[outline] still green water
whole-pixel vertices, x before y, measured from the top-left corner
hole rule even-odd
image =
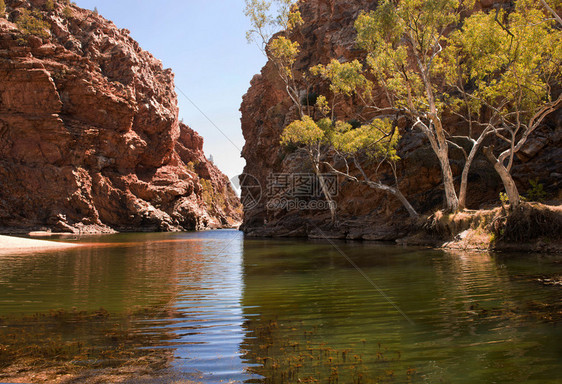
[[[245,239],[240,232],[227,230],[201,233],[165,234],[125,234],[75,240],[95,245],[87,248],[25,254],[0,253],[0,373],[22,357],[40,359],[45,367],[49,364],[70,364],[83,370],[123,366],[146,359],[156,382],[175,382],[183,379],[197,382],[332,383],[561,383],[562,364],[562,286],[543,280],[562,275],[562,257],[548,254],[511,254],[457,253],[363,243],[337,243],[338,250],[329,242]],[[360,273],[341,252],[361,269]]]

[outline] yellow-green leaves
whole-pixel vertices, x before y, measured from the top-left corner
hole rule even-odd
[[[290,34],[291,30],[304,23],[295,0],[273,0],[273,10],[271,10],[272,3],[265,0],[245,0],[246,5],[245,14],[250,18],[252,29],[246,33],[249,42],[256,42],[260,49],[277,68],[281,80],[285,83],[287,94],[298,109],[300,117],[304,115],[302,102],[300,100],[300,91],[294,71],[293,65],[299,52],[299,43],[291,41]],[[276,33],[277,37],[273,38]]]
[[[34,35],[42,38],[46,38],[50,36],[49,32],[50,26],[46,21],[42,20],[42,15],[37,11],[30,11],[27,9],[22,9],[21,13],[17,21],[17,25],[21,32],[25,35]]]
[[[292,144],[297,144],[312,145],[320,143],[325,138],[324,132],[312,118],[306,115],[300,120],[294,121],[285,128],[281,136],[281,144],[285,145]]]
[[[283,36],[281,36],[272,40],[269,45],[269,50],[273,57],[287,64],[292,65],[294,62],[299,51],[299,46],[298,42],[294,42],[290,40]]]
[[[375,11],[361,13],[355,23],[358,46],[367,51],[367,65],[371,74],[385,93],[387,99],[393,108],[407,110],[414,114],[421,115],[428,111],[436,101],[428,99],[428,95],[434,92],[431,76],[431,69],[437,63],[444,39],[444,32],[458,22],[462,10],[472,7],[474,0],[398,0],[382,0]]]
[[[287,32],[303,24],[303,20],[295,0],[274,0],[273,2],[265,0],[245,0],[245,7],[244,14],[249,18],[252,28],[246,34],[247,42],[255,42],[261,46],[265,46],[274,34],[280,31]]]
[[[533,114],[550,96],[550,84],[559,76],[562,63],[562,31],[554,27],[554,23],[539,3],[521,0],[517,2],[516,10],[508,15],[500,11],[497,21],[494,14],[476,13],[466,19],[461,30],[452,33],[443,55],[443,59],[435,69],[443,74],[447,84],[466,90],[468,106],[473,113],[479,113],[484,105],[491,106],[505,117],[516,110],[520,119],[522,113]]]
[[[288,79],[293,77],[292,67],[299,52],[299,44],[283,36],[279,36],[269,42],[268,49],[269,53],[278,65],[280,70],[282,71],[282,76],[286,76]]]
[[[266,32],[271,23],[271,19],[269,12],[271,5],[270,1],[260,0],[245,0],[246,7],[245,8],[245,14],[250,20],[252,26],[251,30],[247,31],[246,37],[249,42],[260,39],[266,39]]]
[[[377,51],[382,43],[397,43],[404,33],[405,22],[399,17],[394,4],[388,1],[384,1],[378,6],[376,11],[367,12],[361,12],[355,22],[355,28],[357,32],[357,36],[356,41],[359,47],[373,53]]]
[[[302,18],[301,14],[296,4],[293,4],[287,18],[286,29],[290,31],[291,30],[303,24],[304,22]]]
[[[5,15],[6,10],[6,6],[4,0],[0,0],[0,17],[2,17],[2,19]]]
[[[331,110],[328,104],[328,102],[325,96],[321,95],[317,97],[316,103],[316,107],[320,112],[323,116],[327,116],[330,112]]]
[[[369,92],[371,88],[371,84],[363,74],[363,68],[361,63],[357,60],[345,63],[340,63],[338,60],[332,59],[328,65],[318,65],[310,69],[311,73],[315,75],[319,75],[330,81],[330,90],[335,94],[341,94],[348,96],[356,92]]]
[[[315,122],[311,117],[305,115],[302,120],[296,120],[286,127],[281,136],[281,144],[286,145],[291,144],[304,145],[308,147],[323,145],[331,147],[343,155],[354,156],[361,153],[372,159],[383,159],[395,162],[399,160],[396,149],[400,136],[397,129],[395,129],[389,119],[376,119],[355,129],[349,123],[339,120],[334,123],[328,118],[323,118]]]
[[[275,5],[278,10],[278,14],[275,20],[275,24],[281,29],[284,30],[289,31],[303,23],[301,15],[297,5],[296,6],[295,0],[275,0]]]
[[[398,130],[394,129],[389,119],[375,119],[370,124],[366,124],[356,129],[352,129],[351,125],[347,123],[341,122],[336,123],[336,129],[332,139],[332,143],[335,149],[342,153],[350,155],[355,155],[359,152],[365,153],[368,157],[380,159],[385,158],[391,161],[395,161],[399,160],[396,151],[396,146],[400,138]]]

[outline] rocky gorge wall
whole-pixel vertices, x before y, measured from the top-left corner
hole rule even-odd
[[[178,119],[177,97],[174,88],[174,74],[149,53],[142,50],[126,29],[120,29],[94,12],[82,9],[63,1],[29,0],[6,0],[7,12],[0,16],[0,231],[24,231],[42,229],[76,232],[101,232],[117,230],[156,230],[169,231],[231,226],[241,220],[241,208],[227,178],[203,155],[203,138]],[[27,17],[31,24],[21,23],[22,17]],[[34,10],[30,20],[28,10]]]
[[[246,142],[242,155],[247,160],[245,185],[242,189],[242,200],[245,204],[243,229],[249,236],[299,236],[378,240],[395,240],[407,235],[412,225],[407,213],[398,200],[387,194],[340,179],[334,200],[337,205],[337,221],[333,226],[327,209],[312,209],[295,206],[280,208],[270,205],[280,197],[271,192],[271,182],[280,174],[312,174],[312,168],[303,150],[280,146],[280,136],[284,128],[299,116],[287,94],[274,64],[270,60],[254,78],[241,106],[243,132]],[[362,10],[374,9],[376,2],[364,0],[303,0],[298,3],[305,24],[292,31],[290,38],[300,44],[300,53],[295,64],[296,72],[304,73],[306,69],[317,64],[327,64],[333,57],[341,60],[364,59],[365,54],[355,47],[354,21]],[[398,150],[401,160],[398,164],[399,187],[419,213],[427,214],[443,207],[443,191],[441,183],[441,173],[437,159],[424,135],[403,123],[400,127],[402,136]],[[562,130],[562,114],[559,110],[551,115],[545,125],[538,130],[519,153],[513,170],[520,192],[524,193],[529,187],[529,180],[539,179],[550,197],[560,202],[562,175],[560,167]],[[477,209],[499,205],[499,192],[503,190],[501,182],[484,156],[480,155],[473,164],[469,178],[468,208]],[[328,85],[317,78],[309,76],[307,81],[296,77],[302,95],[329,94]],[[458,186],[464,160],[460,151],[451,149],[451,162]],[[338,107],[338,115],[352,119],[358,105],[348,101]],[[448,116],[444,123],[454,131],[467,128],[456,119]],[[391,183],[392,175],[389,169],[383,170],[382,179]],[[491,8],[495,2],[482,0],[478,3],[484,8]]]

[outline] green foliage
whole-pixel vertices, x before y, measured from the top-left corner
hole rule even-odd
[[[428,111],[430,104],[428,97],[428,90],[433,91],[429,70],[439,52],[440,43],[447,28],[459,21],[461,10],[471,6],[474,1],[442,0],[406,0],[398,2],[385,0],[374,11],[361,13],[355,23],[357,34],[357,45],[368,52],[367,63],[371,73],[385,92],[393,107],[420,113]],[[438,104],[437,109],[443,110]]]
[[[302,18],[301,14],[296,4],[292,4],[294,5],[291,5],[291,10],[288,14],[287,18],[286,27],[287,30],[290,31],[297,27],[302,25],[304,22]]]
[[[323,116],[327,116],[330,112],[330,108],[328,104],[328,102],[325,96],[321,95],[317,97],[316,102],[316,107]]]
[[[4,0],[0,0],[0,17],[4,17],[6,11],[6,7],[5,2]]]
[[[68,6],[63,9],[63,17],[66,19],[68,19],[72,17],[73,15],[72,9]]]
[[[384,159],[394,162],[399,160],[396,149],[400,136],[397,130],[393,128],[392,122],[388,119],[376,119],[355,129],[351,124],[341,121],[333,122],[330,118],[325,118],[315,121],[309,116],[304,116],[302,120],[294,121],[286,127],[281,136],[281,145],[293,144],[311,147],[321,145],[329,145],[341,154],[348,156],[354,156],[361,152],[374,159]]]
[[[552,82],[560,79],[562,60],[562,33],[537,2],[526,0],[518,0],[514,13],[506,14],[500,11],[497,22],[495,13],[477,13],[468,18],[461,29],[451,34],[448,40],[448,45],[436,67],[436,72],[443,75],[447,85],[463,90],[470,96],[449,97],[449,102],[459,110],[463,108],[478,118],[486,111],[483,107],[492,108],[497,112],[497,119],[509,124],[518,124],[523,119],[530,119],[545,103],[550,101]]]
[[[287,32],[302,24],[303,22],[300,12],[294,0],[276,0],[273,2],[265,0],[245,0],[245,15],[249,18],[252,28],[246,34],[247,42],[255,42],[261,46],[265,46],[272,36],[277,32],[282,30]]]
[[[509,199],[507,193],[503,192],[500,192],[499,195],[500,202],[501,202],[503,206],[507,205],[509,203]]]
[[[298,42],[293,42],[289,39],[283,36],[279,36],[271,41],[268,46],[268,50],[270,55],[278,65],[281,72],[281,75],[289,79],[293,78],[293,73],[292,68],[297,56],[299,52],[299,46]]]
[[[96,16],[100,15],[99,14],[97,7],[94,7],[93,14]]]
[[[216,212],[217,209],[224,210],[226,206],[225,200],[222,194],[217,192],[213,186],[211,180],[201,178],[199,181],[202,187],[201,197],[207,206],[207,208],[211,210]]]
[[[357,60],[345,63],[340,63],[338,60],[332,59],[328,65],[318,65],[310,69],[310,72],[314,75],[320,75],[321,77],[330,81],[330,90],[335,94],[342,94],[346,96],[350,96],[354,93],[362,91],[369,93],[372,86],[363,74],[363,65]]]
[[[529,180],[530,187],[527,191],[527,199],[530,201],[535,201],[540,202],[544,200],[547,196],[547,194],[542,183],[539,183],[539,179],[537,177],[536,179],[532,180],[534,179]]]
[[[303,144],[308,146],[320,144],[325,139],[325,133],[311,117],[305,115],[302,120],[298,120],[294,121],[285,128],[281,136],[281,144],[286,145],[290,143],[295,144]]]
[[[245,14],[250,20],[253,29],[247,31],[246,36],[249,43],[256,39],[256,35],[265,40],[265,31],[271,24],[271,19],[269,12],[271,4],[269,1],[257,0],[245,0],[246,7],[245,8]]]
[[[499,194],[499,198],[502,205],[502,206],[506,207],[505,206],[511,203],[509,199],[509,198],[508,194],[504,192],[500,192]],[[519,196],[522,201],[527,201],[527,199],[522,196]]]
[[[199,179],[200,183],[202,187],[202,191],[201,196],[203,200],[207,205],[207,206],[211,207],[214,199],[214,190],[211,181],[206,179]]]
[[[275,0],[274,4],[277,11],[277,15],[272,21],[272,25],[281,29],[285,31],[290,31],[303,23],[303,20],[295,0]]]
[[[194,162],[191,161],[186,164],[186,169],[191,172],[195,172],[195,166]]]
[[[50,12],[54,11],[55,7],[54,1],[52,0],[47,0],[44,6],[46,11]]]
[[[50,37],[49,36],[48,30],[51,26],[46,22],[42,20],[41,14],[37,11],[30,11],[26,9],[22,9],[21,14],[17,21],[17,25],[20,31],[26,36],[32,35],[44,38]]]
[[[394,129],[392,123],[389,119],[374,119],[371,123],[362,125],[354,130],[351,124],[337,121],[335,133],[332,140],[334,148],[340,152],[353,156],[360,152],[365,153],[368,157],[376,159],[384,159],[394,162],[399,160],[396,149],[400,136],[398,130]]]

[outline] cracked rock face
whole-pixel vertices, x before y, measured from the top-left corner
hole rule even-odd
[[[233,226],[241,219],[240,204],[227,179],[203,154],[203,138],[179,120],[172,70],[162,68],[161,62],[145,51],[122,29],[90,11],[56,2],[54,10],[46,11],[44,0],[7,0],[7,18],[0,18],[0,229],[15,231],[46,229],[76,232],[103,232],[117,230],[154,230],[171,231]],[[15,23],[23,8],[39,10],[46,24],[46,37],[25,34]]]
[[[254,184],[242,187],[242,200],[245,204],[243,229],[250,236],[299,236],[378,240],[393,240],[405,236],[409,230],[408,214],[397,199],[369,188],[340,179],[335,202],[337,206],[337,225],[331,225],[328,210],[290,208],[272,209],[267,205],[280,197],[267,190],[272,174],[312,173],[312,168],[301,150],[280,147],[280,136],[285,126],[299,116],[287,94],[274,63],[268,62],[259,74],[254,77],[241,105],[243,134],[247,142],[242,152],[247,164],[244,173],[253,177],[245,177]],[[291,39],[298,42],[301,50],[294,67],[302,72],[317,64],[327,64],[333,58],[343,61],[363,60],[366,54],[355,47],[354,21],[362,10],[373,10],[377,2],[365,0],[301,0],[299,4],[304,24],[292,32]],[[400,189],[419,213],[428,213],[443,207],[443,194],[439,164],[424,135],[410,128],[409,124],[399,124],[402,136],[399,146],[398,180]],[[533,137],[519,153],[512,172],[522,194],[529,189],[529,179],[538,178],[553,199],[562,199],[560,188],[562,181],[560,168],[562,129],[562,114],[560,110],[550,116],[544,127],[533,133]],[[503,190],[501,182],[482,154],[475,159],[469,176],[468,207],[475,209],[499,204],[499,192]],[[310,75],[305,83],[298,75],[296,79],[302,94],[329,94],[328,84]],[[359,106],[349,101],[339,103],[337,112],[341,119],[354,119]],[[451,163],[458,185],[464,162],[462,152],[451,149]],[[452,131],[464,132],[466,125],[449,115],[444,121]],[[384,182],[392,183],[393,177],[390,169],[382,169],[380,173]],[[480,1],[478,7],[489,8],[499,1]],[[255,184],[260,184],[262,192],[259,202],[255,198]]]

